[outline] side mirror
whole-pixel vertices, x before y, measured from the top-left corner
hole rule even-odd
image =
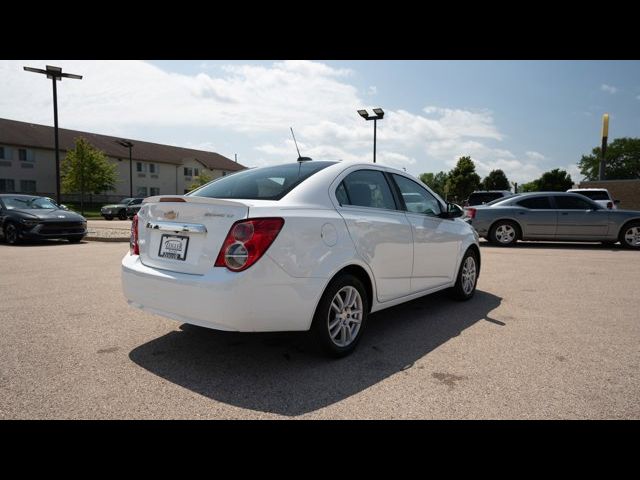
[[[461,207],[456,204],[448,202],[447,201],[446,207],[447,205],[447,210],[440,215],[443,218],[454,218],[461,217],[464,215],[464,211]]]
[[[62,204],[58,206],[63,210],[69,210],[69,208],[65,205]]]

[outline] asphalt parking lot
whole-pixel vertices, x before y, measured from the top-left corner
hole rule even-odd
[[[128,307],[120,290],[120,260],[129,247],[126,243],[85,242],[75,245],[53,242],[12,247],[0,243],[0,419],[210,418],[215,419],[288,418],[375,419],[640,419],[640,327],[638,305],[640,252],[596,245],[562,244],[524,244],[508,249],[482,245],[482,270],[476,295],[470,302],[456,303],[440,293],[371,315],[367,333],[353,356],[333,361],[315,354],[302,334],[242,334],[217,332],[170,321]]]

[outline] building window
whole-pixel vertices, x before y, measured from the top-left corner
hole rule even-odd
[[[36,193],[36,181],[34,180],[20,180],[20,191],[24,193]]]
[[[27,161],[27,150],[25,149],[18,149],[19,156],[19,160],[22,161]]]
[[[149,164],[149,173],[156,173],[156,165],[154,164]]]
[[[155,196],[160,195],[160,189],[157,187],[150,187],[150,196]]]
[[[147,191],[147,187],[138,187],[137,190],[137,196],[140,197],[147,197],[148,195]]]
[[[146,165],[141,162],[137,162],[136,165],[136,171],[139,172],[146,172]]]
[[[223,178],[225,175],[226,177],[226,173],[228,172],[224,171],[222,173]]]
[[[194,172],[194,176],[197,176],[195,177],[199,176],[199,170],[198,168],[194,168],[193,170]]]
[[[5,148],[1,146],[0,147],[0,159],[4,159],[6,158],[5,155]]]
[[[184,167],[184,176],[190,177],[193,176],[193,169],[190,167]]]
[[[15,190],[15,184],[13,179],[0,179],[0,192],[5,193],[13,193]]]

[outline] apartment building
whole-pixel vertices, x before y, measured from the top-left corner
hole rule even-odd
[[[203,173],[212,178],[216,178],[247,168],[217,153],[129,139],[133,143],[131,167],[129,159],[129,149],[117,143],[122,138],[60,128],[59,133],[61,162],[68,150],[74,148],[76,138],[83,137],[96,148],[104,152],[109,160],[117,166],[118,179],[115,191],[105,192],[105,196],[122,198],[130,195],[130,181],[133,187],[133,196],[143,197],[161,194],[184,194],[190,190],[190,185]],[[55,159],[53,127],[0,118],[0,193],[27,193],[55,197]]]

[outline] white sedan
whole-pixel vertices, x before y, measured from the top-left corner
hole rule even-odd
[[[447,288],[457,298],[463,300],[473,297],[480,269],[480,253],[476,231],[459,217],[460,209],[447,203],[418,180],[401,171],[378,164],[317,161],[308,161],[246,170],[215,180],[184,196],[161,195],[147,198],[133,222],[130,252],[122,259],[122,285],[128,304],[168,318],[213,329],[248,332],[267,331],[312,331],[320,345],[329,353],[340,357],[354,350],[366,326],[368,314]]]

